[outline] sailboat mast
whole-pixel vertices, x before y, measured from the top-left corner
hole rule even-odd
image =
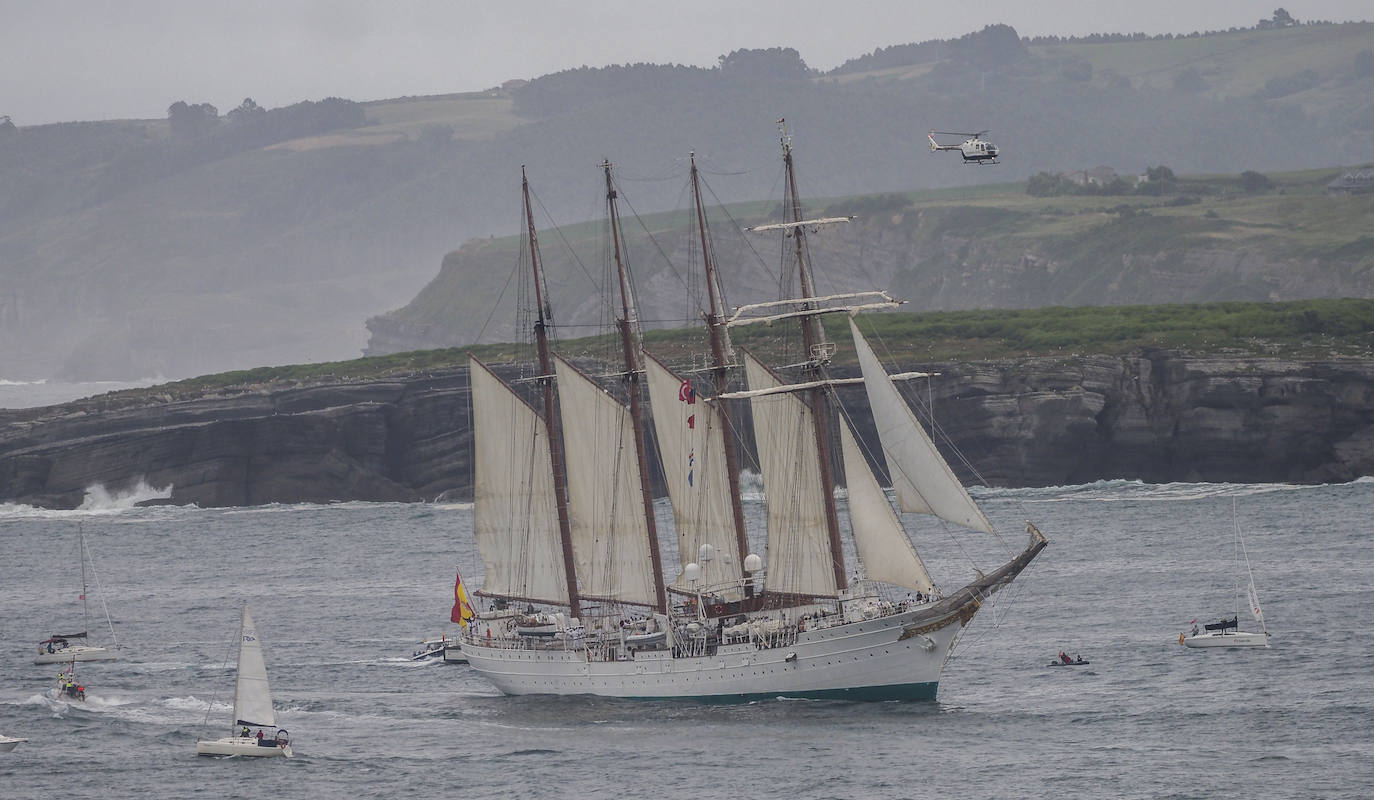
[[[81,597],[83,609],[83,630],[89,632],[88,609],[88,603],[87,572],[86,568],[87,550],[84,535],[84,529],[79,526],[79,559],[81,563],[82,584]]]
[[[617,322],[621,338],[636,456],[638,463],[643,507],[654,586],[656,607],[660,613],[668,613],[667,596],[656,526],[645,439],[645,424],[641,402],[640,365],[635,339],[636,320],[631,307],[631,295],[622,253],[616,191],[611,178],[611,166],[608,160],[603,160],[606,185],[606,193],[614,255],[620,289],[621,315]]]
[[[712,375],[717,395],[726,393],[728,386],[729,343],[725,340],[728,333],[718,277],[712,261],[705,216],[699,186],[698,172],[693,152],[691,156],[691,179],[709,301],[706,319],[713,361]],[[718,407],[723,433],[723,452],[728,480],[735,536],[740,559],[749,553],[739,483],[739,463],[726,400],[720,400]]]
[[[522,191],[536,304],[537,308],[534,329],[539,367],[539,383],[544,409],[544,417],[552,466],[554,490],[562,557],[567,580],[569,611],[571,616],[580,617],[580,599],[577,584],[568,506],[565,458],[562,448],[562,437],[553,381],[554,370],[549,349],[547,326],[552,313],[546,304],[544,279],[533,218],[528,181],[522,164]]]
[[[829,406],[823,385],[807,390],[815,421],[814,426],[826,522],[836,589],[841,592],[847,587],[844,558],[833,491],[834,485],[829,427]],[[818,314],[800,316],[801,331],[808,365],[805,369],[814,375],[813,380],[820,380],[823,367],[824,334]],[[790,140],[784,131],[782,140],[789,211],[792,223],[800,223],[803,218],[796,182]],[[795,224],[792,228],[798,266],[801,297],[807,300],[816,296],[813,281],[807,264],[804,226]],[[803,310],[809,310],[815,307],[813,303],[806,302]]]

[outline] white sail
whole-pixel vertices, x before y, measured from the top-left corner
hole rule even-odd
[[[850,325],[870,404],[892,483],[903,511],[930,514],[963,527],[993,533],[993,526],[956,477],[895,387],[851,317]]]
[[[556,603],[568,602],[568,582],[563,563],[550,454],[545,425],[533,409],[475,358],[470,361],[474,422],[474,534],[484,565],[484,593]]]
[[[644,361],[655,429],[668,493],[673,509],[681,566],[698,561],[702,570],[698,583],[701,588],[740,582],[742,576],[742,564],[735,535],[728,473],[725,465],[724,420],[715,405],[697,397],[689,381],[682,379],[650,355]],[[711,545],[713,558],[700,563],[701,545]],[[680,573],[673,586],[684,591],[693,590]],[[717,591],[728,599],[737,599],[741,592],[738,588]]]
[[[242,617],[234,710],[234,729],[240,726],[263,727],[276,727],[273,707],[261,645],[252,617],[245,605]]]
[[[751,405],[756,443],[764,485],[767,514],[767,560],[766,586],[770,592],[834,595],[837,591],[826,523],[824,493],[831,490],[821,480],[814,416],[810,408],[791,392],[751,398]],[[751,355],[743,352],[750,389],[764,389],[784,385],[769,369]]]
[[[841,426],[842,453],[847,482],[849,515],[856,548],[868,578],[910,588],[925,593],[932,591],[933,582],[869,466],[849,424],[844,421]]]
[[[560,411],[566,455],[569,514],[579,591],[581,596],[654,606],[656,599],[632,419],[629,409],[563,359],[555,356],[555,372],[558,378]]]

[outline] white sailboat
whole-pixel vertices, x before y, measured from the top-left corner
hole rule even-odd
[[[633,698],[839,697],[853,699],[931,699],[955,640],[983,603],[1024,569],[1048,542],[1032,525],[1026,547],[1001,566],[941,596],[845,422],[840,426],[841,456],[849,481],[849,516],[857,553],[869,580],[848,582],[830,470],[829,347],[817,321],[819,314],[895,304],[885,300],[842,306],[814,296],[801,239],[816,220],[803,220],[795,196],[790,145],[784,136],[792,221],[777,226],[796,240],[803,296],[769,319],[798,318],[809,355],[801,382],[791,384],[745,352],[748,391],[727,391],[733,360],[717,277],[706,263],[715,398],[698,397],[695,387],[650,356],[641,364],[631,336],[637,326],[618,240],[613,248],[622,289],[619,316],[628,404],[613,397],[564,359],[549,356],[548,315],[526,181],[524,191],[536,309],[535,338],[541,361],[537,381],[543,414],[476,358],[471,359],[475,458],[475,538],[486,570],[480,596],[489,602],[463,634],[463,650],[473,668],[507,694],[586,694]],[[903,510],[932,515],[961,527],[992,532],[991,524],[950,470],[851,320],[863,378]],[[749,399],[767,498],[767,560],[748,550],[727,399]],[[658,552],[639,404],[641,370],[646,380],[681,558],[676,579],[666,580]],[[704,257],[709,252],[694,160],[692,177]],[[605,164],[612,237],[619,236],[609,165]]]
[[[229,736],[213,740],[197,739],[196,754],[213,756],[288,757],[293,755],[287,731],[277,727],[261,644],[252,618],[245,604],[241,622],[234,706],[234,719]]]
[[[1245,566],[1245,582],[1244,593],[1249,612],[1259,626],[1259,631],[1242,631],[1239,627],[1240,614],[1238,608],[1231,618],[1204,625],[1200,632],[1195,619],[1190,634],[1180,634],[1179,643],[1189,648],[1242,647],[1269,647],[1269,638],[1242,532],[1236,517],[1235,502],[1233,498],[1233,522],[1236,551]],[[1236,595],[1238,603],[1241,592],[1238,585]]]
[[[17,737],[11,737],[0,734],[0,752],[9,752],[15,749],[18,744],[29,741],[27,738]]]
[[[79,531],[79,556],[81,565],[82,583],[80,598],[82,605],[83,629],[80,633],[64,634],[54,634],[39,643],[35,664],[110,661],[119,659],[119,647],[110,616],[101,591],[101,601],[110,633],[111,647],[106,647],[89,644],[87,565],[89,559],[91,575],[95,577],[99,592],[99,583],[84,535],[84,531]]]

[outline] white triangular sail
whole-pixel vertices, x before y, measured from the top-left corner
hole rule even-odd
[[[806,594],[819,596],[834,595],[836,590],[823,495],[831,488],[822,485],[813,412],[801,399],[788,392],[750,398],[755,436],[764,486],[767,515],[767,562],[766,585],[769,592]],[[784,385],[769,369],[751,355],[742,351],[750,390],[767,389]]]
[[[742,564],[735,535],[729,481],[724,452],[726,432],[723,417],[714,405],[697,396],[690,382],[679,377],[650,355],[644,362],[657,440],[668,493],[673,509],[681,567],[698,561],[702,570],[697,587],[690,586],[680,572],[673,586],[686,592],[696,588],[734,586],[714,589],[724,599],[739,599]],[[713,558],[700,562],[701,545],[711,545]]]
[[[240,726],[263,727],[276,727],[272,700],[261,645],[253,619],[245,605],[242,617],[234,709],[234,730]]]
[[[474,422],[474,534],[484,565],[483,593],[556,603],[568,603],[568,582],[563,563],[552,466],[545,425],[533,409],[482,363],[472,358],[470,364]]]
[[[993,526],[955,476],[892,382],[851,317],[850,325],[870,404],[892,482],[901,508],[906,512],[930,514],[963,527],[993,533]]]
[[[928,593],[933,589],[933,583],[925,566],[918,555],[867,462],[850,425],[844,421],[841,426],[842,453],[847,485],[849,514],[854,541],[868,578]]]
[[[555,372],[558,378],[560,411],[566,453],[570,524],[579,592],[585,597],[655,606],[656,600],[632,418],[629,409],[563,359],[555,356]]]

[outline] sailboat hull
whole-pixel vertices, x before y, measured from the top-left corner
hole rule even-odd
[[[57,663],[113,661],[119,658],[119,652],[105,647],[76,645],[57,650],[52,653],[42,652],[35,658],[33,664],[52,664]]]
[[[198,755],[213,756],[276,757],[290,758],[293,754],[290,745],[262,745],[253,737],[227,737],[216,740],[196,740],[196,751]]]
[[[1204,633],[1194,636],[1183,637],[1182,643],[1185,647],[1194,648],[1206,648],[1269,647],[1268,633],[1248,632],[1237,632],[1235,633]]]

